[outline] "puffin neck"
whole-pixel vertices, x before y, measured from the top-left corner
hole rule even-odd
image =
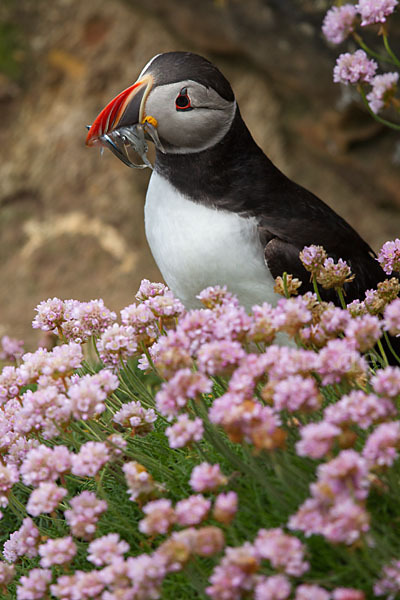
[[[222,140],[215,145],[200,152],[180,154],[168,153],[164,154],[157,150],[156,154],[155,171],[168,180],[180,193],[194,201],[218,208],[239,212],[251,212],[251,198],[246,193],[246,188],[251,189],[259,176],[260,170],[276,170],[274,166],[254,141],[237,108],[231,127]]]

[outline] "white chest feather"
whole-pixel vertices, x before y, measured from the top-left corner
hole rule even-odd
[[[145,214],[146,235],[155,260],[167,284],[188,309],[198,306],[195,296],[204,288],[211,285],[226,285],[230,291],[238,296],[240,302],[248,309],[265,301],[276,304],[277,298],[273,291],[274,281],[264,262],[263,250],[259,240],[255,220],[242,217],[231,212],[218,210],[193,202],[182,195],[164,178],[154,172],[151,178],[146,198]]]

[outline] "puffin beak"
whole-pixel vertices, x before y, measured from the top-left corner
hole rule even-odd
[[[146,100],[153,84],[153,78],[149,73],[116,96],[98,115],[89,130],[86,140],[86,146],[101,145],[106,145],[101,138],[107,135],[119,127],[136,125],[144,123],[145,117],[145,106]]]

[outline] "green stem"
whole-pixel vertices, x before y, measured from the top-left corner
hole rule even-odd
[[[314,291],[316,295],[319,302],[322,303],[322,299],[320,295],[319,289],[317,283],[315,275],[313,275],[312,278],[312,280]]]
[[[400,363],[400,358],[395,351],[391,343],[388,335],[387,332],[384,332],[384,336],[389,349],[392,354],[396,360]]]
[[[353,36],[355,40],[364,51],[371,56],[376,59],[382,62],[384,62],[392,64],[396,64],[396,62],[394,62],[393,58],[389,58],[374,51],[366,45],[360,35],[355,32],[353,32]]]
[[[384,33],[383,36],[383,40],[385,48],[388,54],[391,58],[393,62],[396,66],[400,66],[400,62],[392,50],[389,44],[387,34]]]
[[[366,97],[365,90],[360,86],[358,86],[358,90],[367,109],[371,116],[378,122],[388,127],[397,131],[400,131],[400,124],[396,124],[384,119],[373,112]]]
[[[288,289],[287,282],[287,273],[286,270],[283,274],[282,281],[283,279],[283,284],[284,292],[285,296],[287,299],[291,297],[290,296]]]
[[[382,357],[386,367],[387,365],[388,367],[389,363],[386,355],[382,344],[381,340],[380,338],[377,342],[378,347],[382,356]]]
[[[342,288],[338,287],[339,288],[335,288],[339,298],[341,305],[343,309],[347,310],[347,306],[345,301]]]

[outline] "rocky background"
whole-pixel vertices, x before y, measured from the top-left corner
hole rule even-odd
[[[147,61],[158,52],[183,49],[202,53],[216,63],[231,81],[245,119],[259,144],[283,171],[316,193],[354,225],[374,248],[400,234],[400,148],[397,135],[372,121],[348,90],[342,90],[331,82],[335,56],[346,48],[329,48],[319,33],[323,16],[332,3],[318,0],[92,0],[3,0],[0,10],[0,334],[24,337],[29,348],[37,344],[39,334],[30,327],[36,303],[53,296],[83,300],[101,297],[115,311],[130,303],[142,277],[161,280],[145,242],[142,207],[150,171],[131,171],[108,152],[101,157],[96,150],[84,148],[85,128],[112,97],[133,82]]]

